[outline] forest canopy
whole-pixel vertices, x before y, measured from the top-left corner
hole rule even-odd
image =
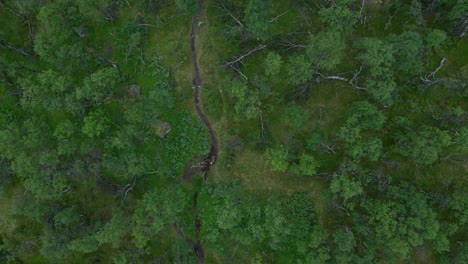
[[[0,263],[386,263],[468,263],[468,113],[468,1],[459,0],[123,0],[0,0],[0,231]]]

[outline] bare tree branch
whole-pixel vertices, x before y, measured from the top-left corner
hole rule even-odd
[[[144,23],[142,24],[137,24],[140,26],[144,26],[155,27],[159,27],[157,26],[152,24]]]
[[[261,45],[257,47],[242,55],[237,57],[235,60],[228,62],[227,61],[225,65],[228,66],[234,64],[238,62],[240,62],[246,57],[260,50],[261,50],[268,46],[266,45]]]
[[[2,1],[1,3],[0,1],[0,7],[3,7],[10,12],[16,16],[18,16],[19,18],[20,14],[20,13],[15,12],[14,10]]]
[[[175,49],[177,49],[179,45],[180,41],[182,35],[183,27],[181,27],[181,30],[180,30],[176,46],[175,45]]]
[[[440,62],[438,67],[432,72],[423,77],[424,76],[420,76],[421,81],[426,85],[426,88],[433,85],[444,81],[444,79],[440,78],[435,79],[435,75],[441,70],[447,60],[445,56]]]
[[[385,26],[384,30],[387,30],[389,26],[390,27],[392,23],[392,20],[396,14],[397,14],[399,10],[396,10],[394,14],[390,16]]]
[[[360,15],[361,24],[365,24],[367,20],[367,16],[365,17],[362,16],[362,14],[364,10],[365,4],[365,0],[362,0],[362,2],[359,15]]]
[[[361,17],[365,6],[365,0],[362,0],[360,11],[360,15]]]
[[[244,74],[238,69],[231,64],[231,65],[228,66],[233,69],[237,72],[246,80],[248,80],[248,77]]]
[[[435,75],[441,70],[445,63],[447,59],[446,58],[445,56],[440,62],[438,67],[432,72],[428,75],[428,77],[435,78]]]
[[[465,36],[468,31],[468,19],[465,19],[462,25],[463,29],[459,37],[461,38],[465,37]]]
[[[360,68],[360,69],[356,71],[355,72],[352,78],[346,78],[339,75],[341,74],[331,75],[325,75],[317,71],[313,72],[319,75],[320,77],[331,80],[336,80],[348,82],[353,88],[353,89],[362,90],[368,90],[368,89],[364,87],[360,87],[357,83],[357,81],[361,72],[363,68],[362,64]]]
[[[286,11],[275,17],[270,20],[269,22],[272,23],[274,22],[281,17],[291,11],[289,10]]]
[[[295,48],[302,48],[304,49],[309,47],[308,45],[296,44],[292,42],[289,40],[286,41],[283,41],[283,42],[279,44],[286,47],[289,47],[285,50],[287,50]]]
[[[325,151],[334,155],[336,154],[336,152],[334,148],[335,148],[335,145],[331,145],[331,146],[326,144],[322,142],[320,144],[324,149],[325,147]]]
[[[133,177],[133,182],[130,184],[125,185],[119,193],[123,192],[124,193],[122,198],[120,204],[121,205],[126,201],[128,193],[131,191],[133,191],[134,187],[136,184],[136,176]]]
[[[260,138],[264,143],[265,139],[265,130],[264,125],[263,114],[261,110],[260,109],[259,117],[260,115],[261,128],[260,134],[259,136]]]
[[[8,49],[10,49],[22,54],[23,55],[27,57],[29,57],[32,55],[28,53],[22,49],[15,47],[11,45],[10,45],[3,40],[2,36],[0,36],[0,46],[2,46]]]
[[[233,15],[225,5],[223,1],[221,1],[222,8],[229,16],[235,20],[238,25],[239,23],[239,25],[242,29],[244,26],[240,21],[240,20]]]

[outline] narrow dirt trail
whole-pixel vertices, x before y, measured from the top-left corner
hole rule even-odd
[[[196,40],[197,38],[197,28],[199,24],[201,14],[204,9],[204,0],[198,0],[199,8],[192,21],[190,40],[190,48],[193,70],[193,78],[192,83],[194,91],[193,98],[197,113],[209,131],[211,142],[210,152],[203,159],[200,163],[203,166],[195,166],[197,169],[193,169],[193,167],[187,168],[183,175],[183,179],[189,179],[200,171],[203,172],[203,178],[206,180],[209,171],[211,167],[217,160],[219,149],[219,143],[217,135],[209,119],[203,110],[203,105],[200,98],[201,89],[203,82],[198,61]],[[184,232],[174,223],[174,227],[179,236],[183,238],[188,245],[192,247],[198,259],[198,263],[203,264],[205,263],[205,252],[200,240],[200,233],[202,226],[198,206],[198,196],[199,192],[198,191],[194,194],[193,201],[193,207],[196,213],[195,218],[195,239],[188,238]]]
[[[205,157],[206,166],[204,170],[206,177],[207,172],[210,168],[216,161],[218,156],[219,148],[219,144],[217,134],[213,128],[211,123],[207,116],[204,112],[202,103],[200,97],[200,90],[203,84],[203,80],[201,75],[200,70],[197,53],[196,42],[196,36],[198,24],[200,19],[200,15],[204,8],[204,0],[199,0],[199,8],[193,19],[191,29],[190,46],[193,69],[193,79],[192,83],[194,91],[194,101],[197,113],[207,128],[209,132],[211,140],[211,144],[210,151],[206,158]]]

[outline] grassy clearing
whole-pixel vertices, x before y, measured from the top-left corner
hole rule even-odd
[[[175,80],[177,84],[177,91],[182,94],[191,94],[191,89],[187,89],[191,86],[192,72],[192,68],[190,60],[189,39],[190,34],[191,16],[183,13],[181,13],[174,8],[163,8],[160,15],[165,18],[154,31],[150,41],[152,52],[163,56],[164,62],[167,66],[173,70]]]
[[[20,194],[21,190],[20,191],[18,187],[16,190],[10,190],[6,193],[9,195],[2,195],[0,201],[0,210],[3,212],[0,216],[0,234],[8,237],[12,235],[17,226],[17,220],[13,218],[14,213],[14,202]],[[1,192],[7,192],[3,186]]]

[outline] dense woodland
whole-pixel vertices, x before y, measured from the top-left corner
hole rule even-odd
[[[321,263],[468,263],[468,99],[468,0],[273,0],[131,0],[0,0],[0,263]],[[210,166],[202,158],[210,152],[210,133],[195,110],[192,59],[189,42],[193,20],[202,85],[199,89],[202,105],[220,141],[219,154]]]

